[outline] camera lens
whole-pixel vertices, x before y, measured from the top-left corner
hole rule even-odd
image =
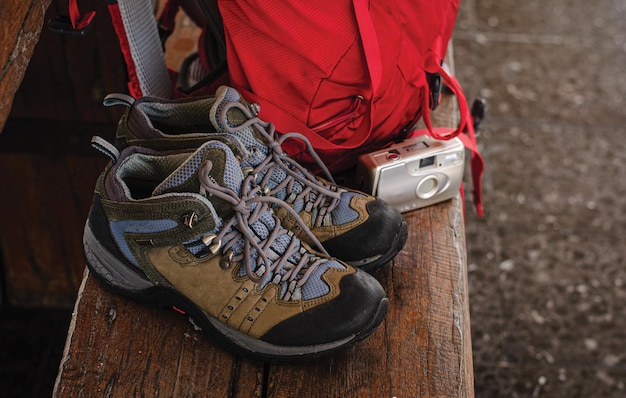
[[[417,186],[416,190],[416,194],[418,198],[423,199],[428,199],[434,196],[437,192],[439,183],[437,178],[433,175],[429,175],[420,181]]]

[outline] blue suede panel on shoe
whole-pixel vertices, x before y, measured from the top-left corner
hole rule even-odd
[[[133,220],[111,221],[110,224],[112,235],[122,253],[126,256],[128,260],[136,266],[139,266],[130,249],[125,239],[125,233],[133,233],[150,234],[165,231],[177,227],[178,223],[169,219],[161,219],[159,220]]]

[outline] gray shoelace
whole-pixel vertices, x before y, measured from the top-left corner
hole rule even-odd
[[[297,299],[299,290],[307,281],[315,269],[328,259],[309,254],[292,233],[283,228],[278,220],[274,217],[274,227],[266,239],[260,239],[255,234],[251,225],[259,220],[269,209],[270,204],[282,206],[290,212],[322,253],[327,254],[320,243],[305,225],[296,212],[282,201],[270,196],[259,195],[261,188],[253,183],[253,176],[247,175],[242,183],[240,195],[228,188],[216,184],[209,174],[212,168],[212,162],[207,160],[199,167],[199,178],[201,185],[207,193],[231,203],[235,212],[233,217],[222,226],[218,233],[205,236],[202,240],[214,254],[221,249],[231,262],[243,262],[247,276],[253,281],[263,285],[270,280],[277,284],[288,282],[289,286],[283,299]],[[289,237],[289,242],[281,253],[276,250],[275,240],[285,236]],[[257,254],[258,267],[254,271],[251,267],[251,257],[254,250]],[[235,253],[233,249],[240,239],[244,239],[244,249],[239,253]]]
[[[247,170],[254,178],[255,183],[262,187],[264,195],[274,195],[284,188],[288,194],[284,201],[292,204],[299,200],[303,200],[306,204],[304,210],[311,212],[316,209],[313,226],[331,225],[330,213],[335,209],[339,202],[343,191],[335,185],[329,186],[325,185],[306,169],[288,157],[282,149],[281,145],[285,140],[295,138],[305,143],[310,154],[324,173],[328,180],[334,183],[332,176],[305,136],[296,132],[286,133],[276,140],[276,133],[274,125],[262,120],[246,106],[240,102],[230,102],[224,106],[219,116],[225,129],[232,133],[236,133],[254,125],[257,132],[263,137],[269,149],[267,157],[251,170]],[[230,108],[236,108],[243,112],[247,120],[242,124],[235,126],[230,125],[227,115]],[[286,174],[286,178],[272,189],[266,188],[276,166],[280,167]],[[293,188],[294,184],[299,184],[302,188],[301,193],[295,194]],[[259,175],[263,176],[260,182],[256,180]]]

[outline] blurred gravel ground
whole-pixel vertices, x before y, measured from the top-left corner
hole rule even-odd
[[[481,96],[487,98],[489,110],[479,142],[488,165],[484,177],[485,217],[480,219],[468,210],[467,238],[476,397],[626,397],[626,269],[624,236],[626,231],[626,113],[623,107],[626,90],[626,2],[620,0],[583,1],[579,0],[531,0],[523,2],[508,0],[463,0],[454,37],[455,69],[468,97]]]

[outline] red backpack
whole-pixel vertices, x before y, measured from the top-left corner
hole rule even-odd
[[[467,107],[462,91],[441,66],[454,25],[460,0],[319,0],[312,2],[282,0],[218,1],[223,20],[227,47],[227,57],[231,82],[247,99],[260,104],[260,118],[274,123],[279,132],[298,131],[306,136],[331,171],[339,171],[353,165],[360,154],[379,149],[400,138],[423,116],[428,120],[430,108],[436,106],[439,75],[456,92],[461,108],[461,130],[466,124]],[[308,165],[312,163],[303,144],[296,141],[289,141],[284,144],[291,155]],[[450,138],[459,132],[451,131]]]
[[[239,90],[248,101],[260,104],[260,119],[272,122],[279,133],[298,132],[305,135],[332,173],[352,167],[360,154],[379,149],[407,137],[418,119],[423,118],[431,136],[438,139],[448,139],[459,136],[472,151],[475,198],[480,196],[480,177],[483,165],[477,150],[468,106],[458,82],[441,67],[455,23],[460,0],[318,0],[314,2],[285,0],[168,0],[159,20],[159,30],[154,22],[150,0],[112,0],[109,8],[129,70],[131,96],[139,97],[146,95],[168,98],[190,95],[211,94],[220,84],[228,84]],[[174,16],[181,7],[202,30],[197,53],[186,60],[174,84],[164,61],[162,41],[174,27]],[[456,128],[432,128],[429,114],[437,105],[442,82],[453,91],[458,101],[461,121]],[[289,139],[282,145],[290,155],[312,169],[316,168],[302,141]]]

